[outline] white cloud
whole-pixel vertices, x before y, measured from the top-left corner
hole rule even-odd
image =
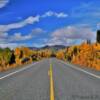
[[[0,43],[0,47],[3,48],[7,48],[7,47],[11,49],[12,50],[16,48],[16,47],[20,47],[28,45],[25,43]]]
[[[61,28],[54,31],[52,34],[53,37],[64,37],[62,38],[66,37],[64,38],[77,39],[90,39],[91,40],[95,38],[94,35],[95,37],[95,35],[91,28],[87,27],[83,26],[85,27],[79,27],[69,26],[67,27]]]
[[[8,0],[0,0],[0,8],[2,8],[7,5],[7,3],[10,1]]]
[[[68,45],[76,44],[88,39],[89,40],[94,41],[96,37],[95,31],[94,33],[91,28],[85,26],[83,27],[78,26],[80,27],[76,26],[78,27],[72,26],[68,26],[63,28],[58,29],[51,33],[51,38],[52,39],[48,40],[47,44],[51,44],[51,45],[55,44]]]
[[[47,12],[40,17],[46,18],[44,17],[49,17],[54,16],[58,18],[64,18],[68,17],[68,14],[67,14],[63,12],[57,13],[58,12],[49,11]]]
[[[6,25],[0,25],[0,33],[6,32],[12,29],[16,29],[21,28],[27,25],[28,24],[32,24],[39,21],[39,16],[34,17],[30,16],[32,17],[29,17],[26,19],[20,22],[10,24]]]
[[[19,41],[28,40],[32,38],[31,34],[25,35],[21,35],[21,33],[15,33],[14,35],[10,37],[10,41]]]
[[[4,38],[8,36],[8,33],[1,33],[0,36],[0,38]]]
[[[59,18],[64,18],[68,17],[68,15],[62,12],[60,13],[55,13],[55,17],[56,16]]]
[[[10,35],[7,33],[1,33],[0,36],[0,43],[4,43],[15,42],[27,40],[32,39],[34,37],[39,35],[40,34],[46,32],[42,29],[40,28],[36,28],[32,30],[30,34],[29,32],[28,34],[22,35],[22,33],[18,32],[19,33],[15,33],[11,35]]]
[[[40,28],[36,28],[34,29],[33,29],[31,33],[24,35],[23,35],[20,33],[16,33],[12,36],[8,38],[10,38],[10,41],[20,41],[32,39],[33,37],[41,33],[42,33],[46,32],[42,29]]]
[[[42,17],[49,17],[54,15],[55,14],[51,11],[46,12],[43,16],[42,14]]]
[[[32,16],[28,17],[24,22],[26,24],[33,24],[34,22],[38,22],[39,21],[39,17],[41,16],[38,15],[34,17]]]
[[[34,34],[32,35],[37,34],[44,33],[45,31],[44,30],[40,28],[35,28],[37,29],[33,29],[31,34]]]
[[[13,49],[19,45],[16,43],[0,43],[0,47],[2,48],[6,48],[9,47],[9,48]]]

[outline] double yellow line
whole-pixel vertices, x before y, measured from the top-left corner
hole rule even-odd
[[[50,100],[55,100],[54,95],[54,86],[53,75],[52,64],[50,64],[49,77],[50,75]]]

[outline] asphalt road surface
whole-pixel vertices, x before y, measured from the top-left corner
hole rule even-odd
[[[64,63],[61,61],[54,58],[50,58],[52,59],[45,59],[34,64],[34,63],[25,67],[19,69],[13,70],[9,72],[9,71],[5,73],[4,74],[0,73],[0,100],[50,100],[50,78],[48,74],[48,72],[50,68],[50,64],[52,64],[53,70],[54,89],[54,96],[55,100],[100,100],[100,76],[96,75],[96,73],[91,73],[88,71],[79,69],[78,67]]]

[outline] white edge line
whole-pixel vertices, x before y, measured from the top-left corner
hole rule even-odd
[[[82,69],[78,67],[76,67],[67,63],[65,63],[65,62],[60,60],[62,63],[68,65],[72,68],[85,73],[96,78],[100,79],[100,76],[96,75],[92,73]]]
[[[16,71],[10,73],[4,76],[0,77],[0,81],[1,80],[5,78],[9,77],[15,74],[25,70],[30,68],[34,65],[40,62],[35,62],[37,63],[34,63],[30,65],[27,67],[27,66]]]

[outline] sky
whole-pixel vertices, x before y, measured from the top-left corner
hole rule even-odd
[[[19,46],[38,47],[40,47],[46,45],[66,45],[66,46],[79,44],[87,40],[87,39],[92,41],[93,42],[97,41],[96,40],[96,32],[100,27],[100,5],[99,7],[100,1],[98,0],[0,0],[0,47],[4,48],[8,47],[12,49]]]

